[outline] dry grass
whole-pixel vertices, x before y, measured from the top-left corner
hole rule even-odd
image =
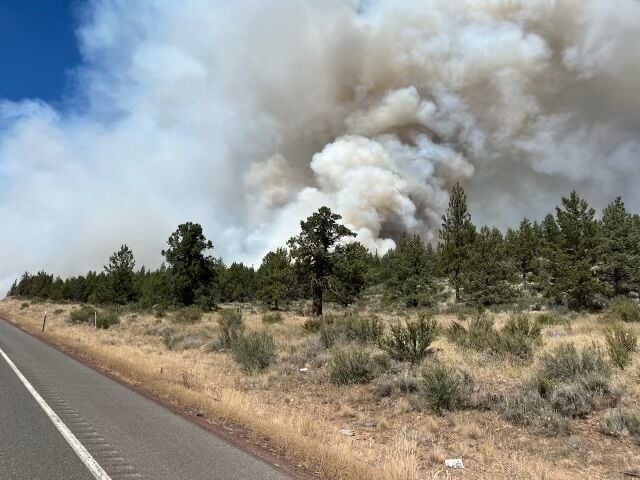
[[[372,385],[335,386],[330,383],[327,368],[329,353],[317,345],[316,336],[301,328],[302,319],[292,312],[284,313],[282,323],[264,324],[261,311],[244,308],[247,331],[267,330],[277,341],[279,356],[274,367],[259,375],[244,375],[228,354],[212,348],[218,333],[216,314],[206,314],[201,322],[191,325],[176,325],[167,319],[159,320],[149,315],[125,316],[120,325],[104,331],[97,331],[85,325],[69,325],[65,321],[71,306],[35,303],[21,310],[21,301],[5,300],[0,303],[0,312],[31,331],[38,332],[45,308],[49,313],[46,336],[70,346],[116,374],[203,415],[214,422],[230,421],[248,428],[260,438],[267,438],[295,463],[326,477],[351,480],[377,478],[390,480],[436,478],[503,479],[586,479],[619,478],[613,472],[640,466],[640,449],[627,438],[608,437],[602,434],[599,425],[605,407],[585,419],[572,421],[572,436],[558,438],[537,436],[524,429],[509,424],[493,411],[460,411],[439,416],[413,409],[409,396],[397,393],[385,398],[376,397]],[[440,360],[470,373],[479,388],[494,392],[508,392],[516,388],[532,371],[541,352],[561,342],[573,341],[578,347],[596,342],[603,345],[602,322],[597,316],[585,315],[573,320],[570,328],[561,325],[546,327],[543,332],[544,345],[529,364],[458,349],[441,337],[433,345]],[[640,399],[640,362],[637,353],[632,365],[623,372],[616,372],[615,384],[627,390],[623,402],[632,404]],[[443,464],[444,458],[462,458],[466,468],[460,471],[446,470]],[[178,338],[175,348],[169,350],[162,339],[168,335]],[[338,432],[344,428],[356,431],[356,436],[344,436]],[[495,323],[499,325],[507,319],[506,315],[498,315]],[[453,316],[438,317],[442,324],[449,323]],[[389,315],[379,314],[386,323],[393,320]],[[309,372],[301,373],[300,367],[307,367]]]

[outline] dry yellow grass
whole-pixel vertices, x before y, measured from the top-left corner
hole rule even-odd
[[[201,347],[182,350],[167,350],[160,333],[170,331],[175,335],[210,340],[217,336],[216,314],[208,314],[196,325],[174,325],[167,319],[160,320],[148,315],[124,316],[120,325],[105,331],[65,322],[71,306],[35,303],[22,310],[20,301],[8,299],[0,302],[0,314],[37,333],[45,308],[49,313],[46,336],[79,352],[118,375],[174,402],[202,414],[213,422],[231,422],[249,428],[260,438],[265,438],[298,465],[327,477],[353,480],[374,478],[388,480],[436,478],[503,479],[586,479],[619,478],[617,471],[640,466],[640,449],[628,439],[608,437],[599,432],[602,410],[583,420],[572,421],[572,436],[558,438],[537,436],[506,422],[495,412],[461,411],[439,416],[414,410],[405,397],[377,399],[370,385],[339,387],[329,384],[323,355],[305,364],[304,349],[309,347],[310,334],[301,328],[302,318],[287,312],[282,323],[262,324],[260,312],[245,307],[247,330],[268,330],[275,338],[280,352],[276,365],[258,376],[245,376],[228,354]],[[459,350],[442,338],[433,343],[441,360],[470,372],[479,387],[492,391],[510,391],[532,372],[533,364],[505,361],[480,353]],[[596,316],[586,315],[573,320],[570,329],[555,325],[544,330],[544,346],[535,356],[561,342],[572,341],[578,346],[603,342],[601,323]],[[615,383],[625,387],[628,403],[638,402],[640,367],[637,354],[633,364],[625,372],[616,374]],[[463,458],[466,469],[458,471],[444,469],[444,458]],[[355,430],[356,436],[344,436],[338,432],[343,428]],[[298,367],[309,366],[309,373],[300,373]],[[445,324],[452,317],[442,316],[439,320]],[[507,317],[503,315],[497,319],[498,324]]]

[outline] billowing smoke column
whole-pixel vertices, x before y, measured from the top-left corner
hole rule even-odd
[[[93,0],[86,5],[78,35],[84,61],[73,77],[73,94],[58,109],[37,101],[0,102],[0,279],[8,280],[24,269],[44,268],[66,274],[97,267],[122,241],[131,244],[140,264],[157,265],[163,242],[178,223],[187,220],[202,222],[222,257],[252,262],[296,231],[299,220],[324,204],[335,209],[369,248],[386,251],[403,232],[417,232],[428,241],[434,239],[451,184],[461,180],[471,192],[475,220],[504,226],[524,214],[535,217],[546,212],[573,187],[578,189],[599,207],[621,193],[631,208],[640,208],[640,81],[640,1],[634,0],[439,0],[342,2],[331,0],[217,1],[203,0],[159,1]]]

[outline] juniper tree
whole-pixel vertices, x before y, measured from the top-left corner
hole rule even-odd
[[[133,253],[125,243],[119,250],[110,256],[108,265],[104,266],[104,271],[107,276],[107,286],[108,290],[105,294],[105,300],[118,304],[125,304],[134,301],[138,298],[138,292],[135,284],[134,275],[135,262]]]
[[[296,260],[297,268],[306,275],[310,282],[310,287],[313,301],[312,308],[312,314],[318,316],[322,315],[323,305],[323,298],[329,276],[334,272],[336,260],[345,247],[339,243],[341,238],[355,236],[353,232],[343,225],[339,224],[340,215],[332,213],[329,208],[323,206],[305,221],[301,221],[301,233],[291,238],[288,242],[292,258]]]
[[[279,249],[267,253],[263,259],[257,274],[259,288],[258,293],[258,298],[274,310],[278,310],[280,303],[290,298],[294,285],[295,278],[291,263],[291,258],[285,248],[277,248]]]
[[[392,300],[399,300],[411,307],[426,306],[433,304],[435,295],[437,291],[434,279],[434,274],[436,259],[432,246],[426,245],[418,235],[403,235],[396,248],[388,252],[382,259],[383,279],[386,293]]]
[[[329,300],[345,306],[349,305],[355,301],[367,284],[372,257],[364,246],[356,241],[345,245],[340,249],[336,253],[333,272],[327,279],[327,291]]]
[[[449,204],[447,212],[442,218],[442,224],[440,232],[440,252],[443,269],[448,276],[455,291],[455,301],[460,302],[460,291],[463,281],[464,266],[469,256],[469,247],[474,242],[475,228],[471,222],[471,218],[467,206],[466,195],[461,185],[457,183],[450,192]]]
[[[205,255],[205,251],[213,249],[213,243],[204,236],[201,224],[188,222],[178,226],[177,230],[168,238],[169,249],[161,251],[169,266],[169,275],[174,295],[179,303],[185,305],[192,305],[197,297],[208,306],[212,294],[211,289],[216,274],[215,261],[211,256]]]

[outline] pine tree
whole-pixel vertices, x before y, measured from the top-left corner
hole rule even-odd
[[[213,249],[213,243],[205,238],[201,225],[190,222],[178,226],[177,230],[168,239],[169,249],[161,251],[169,266],[169,275],[175,297],[180,304],[187,305],[192,305],[197,298],[204,307],[210,307],[213,294],[211,290],[216,274],[215,261],[211,256],[207,256],[204,252]]]
[[[528,276],[533,272],[535,261],[539,254],[539,250],[540,240],[535,228],[526,217],[520,223],[518,230],[509,230],[506,235],[507,251],[518,267],[524,290],[528,292]]]
[[[562,207],[556,207],[557,224],[559,228],[559,249],[557,257],[552,261],[555,267],[556,283],[554,290],[556,297],[560,299],[565,298],[571,308],[593,307],[596,294],[602,292],[602,286],[593,271],[596,261],[598,234],[598,225],[594,219],[595,211],[574,191],[568,197],[562,199]]]
[[[260,267],[257,273],[259,289],[258,292],[258,298],[272,309],[277,310],[282,302],[288,300],[291,296],[293,291],[295,278],[291,263],[291,258],[285,248],[278,248],[276,251],[268,252],[263,259]]]
[[[327,281],[327,287],[328,299],[344,306],[352,304],[358,297],[367,285],[370,266],[372,261],[372,257],[364,246],[356,241],[345,245],[336,254],[333,271]]]
[[[456,183],[451,191],[447,213],[442,218],[443,223],[440,232],[441,245],[440,252],[444,272],[448,275],[455,292],[455,301],[460,302],[460,290],[463,282],[464,266],[469,256],[469,248],[474,241],[475,231],[467,208],[466,195],[461,185]]]
[[[312,307],[312,314],[318,316],[322,315],[323,305],[323,297],[329,276],[333,273],[337,257],[342,251],[344,247],[339,243],[342,237],[356,236],[346,227],[337,222],[341,219],[340,215],[332,213],[328,207],[321,207],[317,212],[300,223],[301,231],[299,235],[291,238],[288,242],[292,257],[296,262],[298,269],[309,278],[313,302]]]
[[[612,295],[624,295],[637,288],[637,273],[640,268],[640,232],[634,223],[633,218],[626,210],[622,200],[619,196],[603,210],[601,234],[598,249],[598,254],[600,262],[599,269],[600,278],[606,283]]]
[[[222,268],[218,276],[222,302],[245,302],[250,301],[256,298],[258,288],[258,284],[255,270],[251,267],[246,266],[242,263],[233,262],[228,268]]]
[[[410,307],[431,306],[435,303],[435,298],[437,291],[434,277],[436,259],[432,246],[426,246],[418,235],[403,235],[395,249],[386,253],[382,260],[383,277],[386,294],[391,300],[398,300]]]
[[[512,285],[515,275],[515,267],[506,254],[506,244],[500,231],[494,227],[483,226],[475,237],[466,267],[465,286],[465,295],[474,303],[487,306],[506,303],[515,299],[516,293]]]
[[[110,256],[108,265],[103,267],[108,279],[108,286],[107,301],[122,305],[137,300],[138,294],[134,279],[134,274],[135,262],[133,253],[126,244],[121,246],[119,250]]]

